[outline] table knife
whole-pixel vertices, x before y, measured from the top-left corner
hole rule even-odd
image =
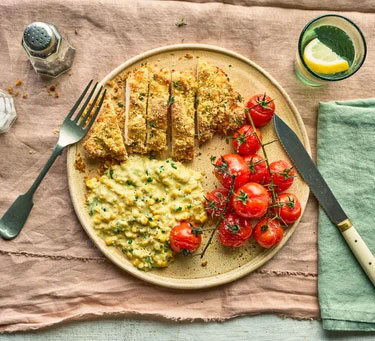
[[[337,226],[357,260],[373,284],[375,285],[375,258],[357,231],[337,200],[324,179],[320,173],[298,137],[294,132],[276,113],[273,118],[274,127],[277,135],[282,145],[298,171],[310,188],[312,192],[317,199],[320,205],[324,210],[331,221]]]

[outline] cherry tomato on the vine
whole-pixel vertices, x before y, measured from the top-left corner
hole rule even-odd
[[[294,180],[294,176],[295,172],[293,168],[290,163],[284,160],[280,160],[271,163],[270,166],[271,175],[273,180],[274,188],[276,192],[281,192],[289,188],[292,184]],[[265,183],[270,183],[270,176],[268,172]]]
[[[235,193],[233,197],[233,207],[236,213],[243,217],[250,218],[260,218],[265,215],[267,211],[269,203],[269,195],[266,189],[261,185],[257,183],[251,182],[240,187]]]
[[[216,177],[225,188],[229,189],[231,185],[232,179],[231,174],[236,176],[234,184],[234,188],[236,189],[244,184],[248,182],[250,171],[246,163],[240,155],[234,154],[225,154],[218,158],[215,165],[214,173]]]
[[[244,161],[246,162],[248,166],[250,171],[249,182],[255,182],[260,184],[264,184],[267,176],[268,172],[267,166],[265,160],[260,156],[256,154],[252,154],[244,157]]]
[[[250,99],[247,104],[247,108],[255,126],[257,127],[261,127],[267,124],[271,120],[275,110],[275,105],[274,101],[270,97],[265,94],[257,94]],[[246,119],[248,122],[248,118],[246,114]]]
[[[254,237],[259,245],[265,248],[269,248],[278,244],[279,244],[283,237],[283,229],[281,225],[274,219],[269,218],[265,218],[258,222],[254,229]]]
[[[227,246],[239,247],[245,244],[247,240],[251,237],[252,232],[252,228],[251,221],[247,219],[239,216],[235,212],[226,214],[224,218],[219,225],[218,230],[218,236],[221,243]]]
[[[217,188],[207,194],[205,199],[206,199],[204,203],[205,208],[208,214],[213,217],[219,217],[224,211],[226,205],[226,201],[229,194],[228,190],[224,188]],[[226,212],[230,212],[232,209],[232,200],[230,199],[228,203],[227,209]]]
[[[294,223],[300,216],[302,211],[300,203],[298,199],[294,194],[290,193],[281,193],[278,197],[277,203],[281,206],[277,208],[279,215],[284,222],[288,224]]]
[[[233,134],[232,141],[233,146],[236,152],[241,155],[244,156],[256,153],[260,149],[261,145],[251,125],[244,125]],[[259,129],[256,129],[256,132],[260,140],[262,140],[262,135]]]
[[[192,231],[192,225],[186,221],[182,221],[179,225],[177,225],[171,230],[170,237],[170,246],[174,252],[188,252],[192,253],[196,251],[199,247],[201,243],[201,235],[195,235]]]

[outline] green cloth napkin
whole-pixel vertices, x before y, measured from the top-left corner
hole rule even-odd
[[[341,102],[320,103],[318,122],[317,163],[320,171],[348,216],[372,252],[375,250],[375,99],[367,99]],[[320,207],[319,216],[318,249],[319,259],[318,293],[324,329],[333,330],[344,330],[375,331],[375,288],[367,277],[351,252],[336,226],[329,219]]]

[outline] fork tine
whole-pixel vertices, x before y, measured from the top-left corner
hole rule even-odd
[[[85,131],[88,131],[91,127],[95,121],[98,114],[100,110],[103,103],[106,92],[106,89],[105,89],[100,100],[99,105],[98,105],[94,114],[90,121],[85,129]]]
[[[82,106],[74,120],[75,123],[77,123],[81,117],[83,113],[91,99],[95,91],[98,84],[98,82],[97,81],[93,88],[86,100],[84,104]]]
[[[89,109],[84,117],[81,121],[79,125],[81,127],[83,127],[91,112],[92,111],[103,88],[103,86],[101,86],[97,94],[96,95],[94,100]]]
[[[71,118],[77,108],[86,94],[91,85],[93,81],[94,80],[91,80],[77,101],[74,105],[69,113],[66,118]]]

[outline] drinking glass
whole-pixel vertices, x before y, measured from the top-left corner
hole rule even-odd
[[[318,17],[309,21],[302,31],[299,38],[297,55],[294,69],[297,76],[303,83],[312,86],[320,86],[330,82],[342,80],[349,77],[359,70],[365,60],[367,51],[366,42],[362,32],[356,24],[349,19],[343,16],[335,14],[326,14]],[[316,73],[310,69],[303,58],[304,50],[308,43],[317,38],[317,34],[315,30],[320,28],[323,26],[337,28],[345,32],[347,36],[351,41],[354,48],[354,53],[353,60],[349,61],[349,69],[342,72],[327,74]],[[343,40],[343,39],[332,43],[339,47]],[[335,39],[334,35],[331,39]]]

